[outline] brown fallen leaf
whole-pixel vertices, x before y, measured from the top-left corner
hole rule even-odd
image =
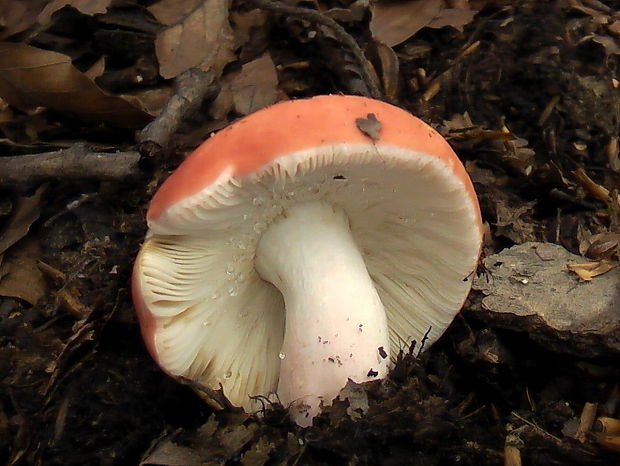
[[[376,117],[373,113],[369,113],[365,118],[356,118],[355,122],[359,130],[369,137],[375,141],[380,138],[380,132],[382,128],[382,124]]]
[[[239,60],[242,62],[247,62],[258,55],[263,51],[267,49],[270,39],[270,34],[271,26],[269,20],[269,16],[266,11],[258,9],[254,9],[249,11],[235,11],[231,13],[230,19],[233,26],[235,37],[235,42],[234,49],[239,51]]]
[[[579,252],[590,259],[597,260],[608,259],[615,255],[618,255],[618,248],[620,244],[620,233],[612,232],[605,232],[592,235],[589,235],[580,240],[579,245]]]
[[[170,26],[182,20],[184,16],[185,16],[192,12],[203,0],[161,0],[156,3],[148,7],[147,10],[163,25]]]
[[[151,115],[158,116],[161,112],[170,97],[172,93],[172,89],[169,87],[162,87],[160,88],[144,89],[134,92],[129,96],[125,94],[125,98],[130,97],[138,101],[143,108]]]
[[[32,27],[37,22],[37,16],[46,3],[46,0],[3,0],[0,4],[0,41],[13,35],[18,34]]]
[[[231,86],[234,105],[235,109],[239,114],[246,115],[276,102],[278,97],[277,87],[278,83],[278,78],[275,65],[268,52],[260,57],[242,66],[241,72],[232,80]]]
[[[205,71],[211,71],[219,78],[224,66],[236,58],[233,52],[234,42],[234,36],[228,19],[229,11],[229,0],[207,0],[202,2],[192,11],[175,24],[159,33],[155,41],[156,52],[160,65],[160,75],[167,79],[174,78],[188,69],[197,67]]]
[[[72,7],[84,14],[91,16],[97,14],[101,14],[105,13],[112,2],[112,0],[54,0],[49,2],[37,17],[37,22],[40,24],[45,25],[49,23],[53,14],[66,6]]]
[[[372,49],[376,56],[376,60],[378,63],[378,69],[380,72],[380,78],[383,89],[386,96],[389,100],[395,100],[397,96],[399,88],[399,80],[400,76],[399,71],[399,61],[396,54],[392,48],[382,43],[374,42]]]
[[[0,296],[17,298],[27,302],[31,305],[35,305],[47,292],[47,285],[43,276],[38,266],[38,260],[41,253],[39,241],[31,235],[19,242],[6,254],[0,268]]]
[[[587,263],[573,264],[567,264],[568,270],[576,274],[582,281],[591,281],[595,277],[603,274],[617,267],[617,263],[606,260]]]
[[[370,24],[371,33],[374,39],[391,47],[395,46],[405,41],[414,35],[420,30],[428,25],[440,14],[442,4],[441,0],[413,0],[411,1],[404,1],[384,3],[384,2],[371,4],[371,10],[372,16]]]
[[[597,43],[603,46],[605,51],[606,55],[620,55],[620,46],[617,40],[612,37],[595,34],[592,36],[592,40]]]
[[[105,56],[103,56],[98,60],[85,71],[84,75],[93,81],[97,78],[103,75],[105,71],[106,63]]]
[[[0,96],[12,106],[25,110],[40,107],[47,107],[87,121],[96,122],[105,122],[114,126],[126,128],[142,128],[152,117],[136,106],[122,98],[107,94],[72,65],[70,57],[62,54],[33,47],[25,44],[2,42],[0,46]]]
[[[41,197],[47,189],[47,185],[42,185],[30,196],[22,196],[15,202],[12,214],[0,232],[0,255],[24,237],[28,232],[32,224],[39,218],[40,212]]]
[[[466,8],[445,8],[441,10],[440,14],[433,19],[427,26],[428,27],[437,29],[449,26],[454,28],[462,32],[465,26],[473,21],[474,16],[477,14],[477,10]]]

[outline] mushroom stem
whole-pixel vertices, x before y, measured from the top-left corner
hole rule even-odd
[[[278,396],[284,405],[292,404],[292,417],[302,426],[311,425],[312,417],[319,413],[321,403],[330,404],[350,378],[357,383],[386,376],[388,369],[389,341],[386,314],[363,259],[350,231],[348,219],[343,210],[326,203],[316,201],[296,205],[290,208],[265,231],[258,245],[256,256],[256,269],[262,278],[276,286],[284,298],[286,309],[285,335],[280,355],[281,365],[278,389]]]

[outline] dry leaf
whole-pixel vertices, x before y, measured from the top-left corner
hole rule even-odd
[[[373,113],[369,113],[365,118],[356,118],[355,122],[359,130],[372,139],[376,141],[380,138],[380,132],[382,128],[382,124],[376,117]]]
[[[93,64],[89,69],[84,72],[84,75],[93,81],[97,78],[103,75],[105,71],[106,62],[104,56],[103,56]]]
[[[232,12],[230,19],[233,27],[235,38],[234,50],[239,50],[239,60],[242,62],[248,62],[258,56],[267,49],[271,39],[271,26],[268,13],[265,10],[255,9],[253,10],[240,12],[238,11]]]
[[[24,31],[36,24],[37,16],[46,3],[46,0],[4,0],[0,2],[0,40],[4,39]]]
[[[21,196],[15,203],[12,215],[0,233],[0,254],[4,253],[10,247],[24,237],[28,232],[32,224],[39,218],[41,197],[47,189],[47,185],[41,185],[32,196]]]
[[[140,466],[159,466],[163,465],[170,466],[199,466],[204,464],[201,456],[191,448],[178,445],[168,439],[157,445],[155,450],[151,452],[140,462]]]
[[[47,107],[91,122],[105,122],[117,127],[132,128],[141,128],[152,118],[146,112],[121,98],[107,94],[72,65],[70,57],[59,53],[40,49],[23,44],[4,42],[0,44],[0,96],[13,106],[26,110],[38,107]]]
[[[172,25],[182,20],[184,16],[185,16],[192,12],[203,0],[160,0],[160,1],[151,6],[147,7],[148,11],[162,24],[168,26]]]
[[[91,16],[97,14],[101,14],[105,13],[112,2],[112,0],[52,0],[41,12],[38,16],[37,21],[38,22],[43,25],[49,23],[53,14],[66,6],[72,7],[84,14]]]
[[[157,116],[159,115],[170,97],[172,93],[172,89],[168,87],[160,87],[162,88],[145,89],[137,91],[131,94],[131,97],[139,102],[141,107],[145,108],[150,115]],[[128,98],[129,96],[125,95],[124,97]]]
[[[233,53],[234,41],[234,36],[228,20],[228,0],[206,0],[179,22],[159,33],[156,40],[156,52],[160,65],[160,75],[166,79],[173,78],[191,68],[197,67],[206,71],[212,71],[219,77],[225,65],[236,59]]]
[[[374,47],[377,58],[379,62],[380,73],[380,77],[384,92],[388,100],[395,100],[398,94],[399,82],[399,61],[396,54],[392,48],[382,43],[375,42]]]
[[[434,18],[427,26],[431,28],[440,28],[449,26],[454,28],[459,31],[463,31],[464,27],[468,24],[472,22],[474,17],[477,13],[477,11],[469,8],[444,8],[437,17]]]
[[[16,298],[26,301],[31,305],[35,305],[45,294],[47,290],[46,282],[38,266],[38,260],[40,256],[40,246],[37,240],[31,235],[18,243],[7,253],[0,268],[0,296]]]
[[[568,270],[578,275],[579,278],[584,281],[591,281],[595,277],[603,274],[613,269],[619,264],[604,260],[594,262],[577,264],[567,264]]]
[[[269,439],[269,435],[262,436],[257,442],[252,445],[250,449],[243,454],[240,462],[242,466],[255,466],[268,464],[270,462],[271,456],[276,447]]]
[[[603,46],[605,50],[606,55],[620,55],[620,47],[615,39],[609,36],[606,36],[595,34],[591,37],[593,41]]]
[[[217,96],[209,107],[209,115],[215,120],[224,120],[232,110],[234,106],[234,102],[232,88],[232,75],[225,75],[220,81],[220,90]]]
[[[367,413],[369,408],[368,395],[362,384],[357,383],[349,379],[346,384],[337,397],[341,400],[348,400],[349,405],[346,411],[349,417],[353,420],[358,420]]]
[[[395,46],[405,41],[432,22],[434,18],[440,14],[442,4],[441,0],[415,0],[411,1],[392,3],[378,3],[371,5],[372,18],[370,24],[370,28],[374,39],[391,47]]]
[[[605,232],[589,236],[580,241],[579,246],[579,253],[591,259],[596,260],[607,259],[618,253],[618,249],[620,242],[620,234],[613,232]]]
[[[242,66],[241,72],[233,79],[231,84],[233,100],[236,111],[242,115],[246,115],[276,102],[278,95],[277,90],[278,78],[275,66],[269,54],[265,53],[261,57]]]
[[[356,0],[345,8],[337,8],[339,7],[332,8],[324,12],[324,14],[340,22],[357,23],[363,21],[368,11],[369,5],[369,0]]]

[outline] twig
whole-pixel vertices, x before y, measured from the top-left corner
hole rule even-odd
[[[432,326],[429,326],[429,327],[425,333],[421,341],[419,350],[416,357],[419,358],[429,337],[429,335],[432,329]]]
[[[579,427],[574,435],[574,438],[581,443],[585,443],[587,441],[587,437],[592,428],[592,426],[595,420],[598,407],[597,403],[592,403],[586,402],[584,406],[581,414]]]
[[[184,118],[195,112],[206,98],[215,94],[217,87],[214,83],[215,78],[213,73],[194,68],[184,72],[176,78],[174,92],[167,102],[161,114],[138,134],[137,140],[140,145],[140,152],[148,156],[153,156],[168,148],[172,136],[176,132]]]
[[[291,6],[278,2],[270,0],[251,0],[254,4],[263,9],[301,18],[328,28],[332,31],[336,39],[348,47],[355,58],[359,63],[361,70],[361,76],[368,90],[368,95],[378,99],[383,99],[383,94],[379,87],[377,78],[374,70],[358,44],[355,40],[341,25],[331,18],[311,9]]]
[[[0,157],[0,186],[11,187],[26,187],[48,179],[85,179],[118,180],[138,175],[140,171],[138,165],[140,154],[132,151],[111,153],[97,152],[90,152],[84,144],[75,144],[69,148],[51,152],[7,157]]]
[[[550,439],[558,444],[562,444],[563,443],[561,439],[551,434],[540,427],[531,421],[524,418],[514,411],[510,413],[513,417],[519,420],[534,429],[534,431],[545,437]]]

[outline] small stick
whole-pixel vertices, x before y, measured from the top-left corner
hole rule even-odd
[[[90,152],[84,144],[78,143],[65,149],[44,153],[4,157],[0,157],[0,186],[23,188],[48,179],[85,179],[118,180],[139,175],[140,171],[138,165],[140,154],[132,151],[111,153],[97,152]]]
[[[140,145],[140,152],[148,156],[153,156],[164,150],[168,149],[171,139],[179,127],[183,119],[195,112],[206,98],[215,94],[218,88],[214,83],[215,77],[213,73],[193,68],[179,75],[175,80],[174,92],[167,102],[160,115],[143,129],[137,136],[137,140]]]
[[[597,403],[592,403],[586,402],[584,406],[581,414],[580,423],[578,429],[573,437],[581,443],[585,443],[587,439],[587,435],[591,430],[596,417],[597,407]]]
[[[507,444],[504,449],[504,466],[522,466],[520,451],[516,446]]]

